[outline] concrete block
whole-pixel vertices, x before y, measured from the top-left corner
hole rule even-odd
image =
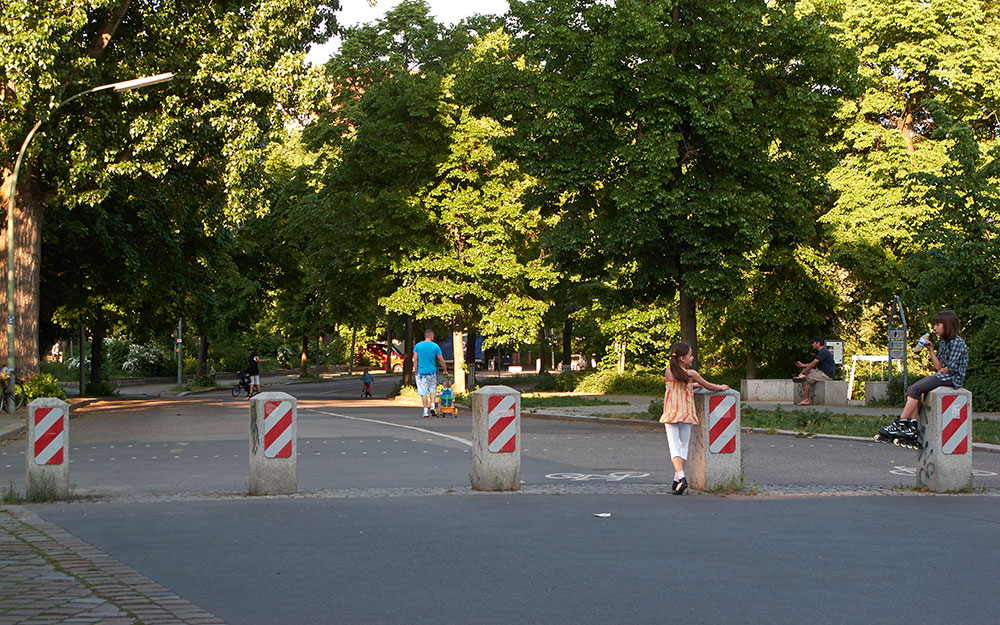
[[[886,381],[866,381],[864,386],[865,390],[865,400],[866,404],[877,401],[885,401],[888,397],[888,389],[889,383]]]
[[[821,381],[813,385],[810,395],[810,402],[812,405],[835,406],[846,406],[848,403],[848,389],[849,383],[846,381],[835,380],[831,381]],[[792,383],[795,385],[794,400],[796,404],[800,403],[804,398],[803,383]]]
[[[695,391],[696,414],[700,423],[692,427],[689,455],[686,471],[691,487],[698,490],[739,487],[743,479],[741,455],[740,394],[731,389],[723,392],[711,392],[700,390]]]
[[[266,392],[250,398],[250,462],[249,495],[269,495],[292,494],[297,492],[297,402],[295,397],[282,392]]]
[[[39,398],[29,403],[27,415],[28,427],[26,462],[27,496],[43,499],[68,499],[70,494],[69,479],[69,404],[57,398]]]
[[[922,447],[918,458],[916,486],[938,492],[952,491],[970,488],[972,483],[972,394],[968,390],[939,387],[928,392],[924,397],[919,413],[918,427]]]
[[[486,386],[473,392],[473,454],[472,487],[477,490],[488,491],[518,490],[520,486],[520,467],[521,461],[520,392],[507,386]]]
[[[747,379],[741,380],[741,387],[740,394],[743,400],[749,402],[769,402],[788,403],[794,401],[797,385],[789,378],[784,379]]]

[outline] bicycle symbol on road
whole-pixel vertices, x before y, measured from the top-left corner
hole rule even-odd
[[[891,474],[903,476],[914,477],[916,474],[917,469],[903,466],[898,466],[889,471]],[[997,476],[996,472],[981,470],[972,469],[972,475],[978,477],[984,477]]]
[[[587,481],[599,481],[616,482],[632,478],[640,478],[649,477],[648,473],[635,472],[629,471],[620,471],[607,474],[557,473],[546,475],[546,478],[556,480]]]

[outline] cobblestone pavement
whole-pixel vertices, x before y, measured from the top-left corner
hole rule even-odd
[[[0,507],[0,625],[40,625],[73,624],[130,625],[179,624],[219,625],[222,621],[54,525],[22,507]]]

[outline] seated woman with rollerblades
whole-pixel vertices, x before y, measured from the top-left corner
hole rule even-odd
[[[924,378],[909,386],[903,412],[894,422],[880,429],[876,439],[881,442],[916,448],[920,447],[917,416],[920,402],[924,394],[933,389],[942,386],[961,388],[965,378],[968,364],[968,349],[964,340],[960,335],[960,322],[954,311],[946,310],[936,314],[933,320],[935,333],[940,340],[937,352],[928,335],[924,335],[913,351],[918,352],[925,347],[936,371],[934,375]]]

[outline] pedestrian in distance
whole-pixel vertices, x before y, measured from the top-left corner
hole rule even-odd
[[[817,382],[824,381],[832,381],[836,374],[835,362],[832,353],[825,347],[825,343],[822,337],[816,336],[811,339],[812,348],[817,352],[816,357],[808,363],[797,361],[795,365],[803,370],[793,380],[802,384],[804,400],[797,405],[804,406],[811,405],[810,392]]]
[[[906,393],[906,401],[901,415],[889,425],[881,428],[875,439],[881,442],[899,444],[910,447],[919,447],[918,420],[918,409],[923,396],[932,389],[943,386],[961,388],[966,375],[968,364],[968,347],[962,336],[960,320],[952,310],[943,310],[933,317],[933,331],[940,340],[937,352],[928,335],[924,335],[913,351],[918,352],[925,348],[936,373],[920,380],[909,386]]]
[[[248,358],[248,366],[246,370],[247,375],[250,376],[248,394],[248,400],[252,395],[260,393],[260,379],[259,358],[257,350],[253,350]]]
[[[681,495],[688,489],[688,483],[685,472],[692,426],[698,424],[694,396],[695,386],[714,391],[728,391],[730,386],[714,384],[704,379],[696,370],[691,368],[694,360],[694,355],[690,345],[684,342],[678,342],[671,347],[668,366],[665,377],[665,389],[663,413],[659,421],[665,425],[668,445],[675,474],[672,486],[672,494]]]
[[[365,368],[361,380],[363,385],[363,389],[362,393],[363,397],[370,398],[372,397],[371,391],[372,377],[369,369]]]
[[[439,346],[434,341],[434,331],[428,328],[424,334],[425,339],[414,346],[413,357],[413,371],[418,394],[421,398],[423,409],[423,417],[436,416],[437,366],[439,362],[445,375],[447,375],[447,366]]]

